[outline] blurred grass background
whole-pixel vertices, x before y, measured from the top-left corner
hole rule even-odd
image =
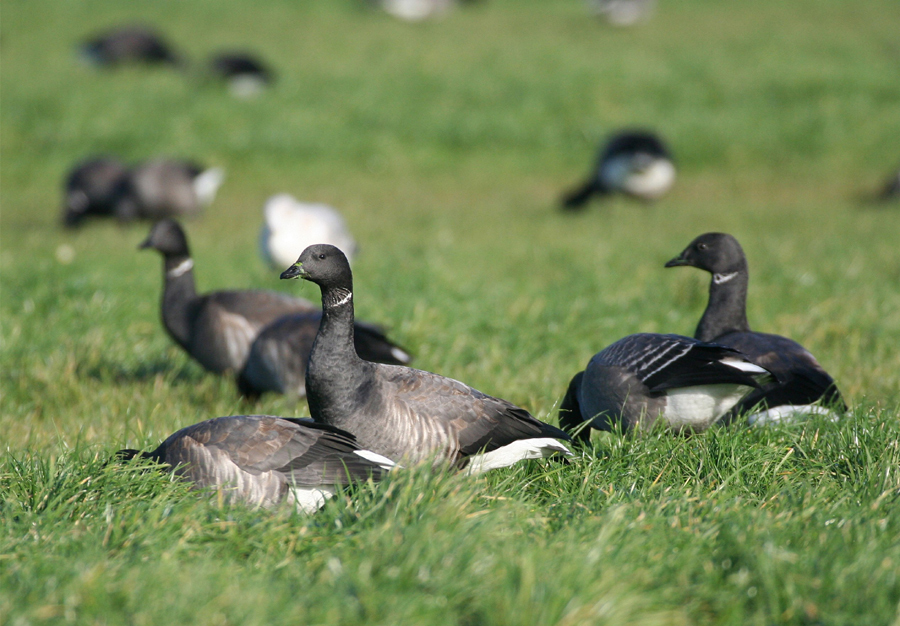
[[[590,18],[579,0],[488,0],[427,24],[404,24],[352,0],[152,2],[10,0],[4,3],[0,33],[0,336],[2,412],[0,607],[9,621],[259,623],[863,623],[891,623],[900,601],[897,491],[900,396],[900,224],[897,207],[867,202],[900,161],[900,9],[895,1],[662,2],[650,22],[620,30]],[[382,323],[417,357],[415,366],[460,379],[551,421],[568,381],[602,347],[626,334],[643,331],[692,333],[706,302],[707,274],[661,267],[699,233],[715,230],[734,233],[748,254],[751,277],[748,313],[753,329],[788,335],[812,350],[857,410],[847,423],[778,428],[769,433],[715,432],[686,440],[597,438],[593,457],[570,465],[518,468],[478,481],[420,475],[401,476],[306,520],[197,502],[163,477],[137,476],[101,465],[115,448],[153,445],[182,426],[213,416],[251,412],[306,416],[306,405],[273,396],[247,406],[229,381],[207,374],[171,344],[159,324],[160,260],[136,249],[149,227],[95,222],[74,233],[59,228],[63,178],[75,161],[100,152],[136,162],[159,154],[226,167],[226,182],[203,217],[187,223],[200,289],[267,287],[318,299],[313,285],[283,284],[256,254],[264,198],[279,191],[341,209],[362,248],[354,267],[358,317]],[[614,198],[579,215],[560,215],[557,198],[586,174],[602,139],[622,125],[655,128],[672,146],[680,176],[671,195],[651,206]],[[84,38],[121,23],[153,24],[196,65],[186,76],[164,69],[95,70],[78,62],[74,48]],[[273,89],[254,100],[236,100],[200,75],[199,66],[214,50],[245,47],[258,52],[279,74]],[[63,244],[76,252],[70,264],[56,259]]]

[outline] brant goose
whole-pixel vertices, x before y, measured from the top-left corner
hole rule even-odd
[[[128,174],[128,168],[116,159],[108,157],[94,157],[79,163],[71,170],[66,179],[64,192],[63,225],[69,228],[79,226],[88,215],[114,215],[117,201]]]
[[[291,314],[283,317],[264,328],[252,343],[246,362],[237,380],[239,391],[250,399],[268,391],[301,397],[306,395],[306,371],[309,358],[322,317],[321,309],[312,312]],[[388,339],[383,329],[375,325],[356,320],[354,330],[354,344],[357,353],[363,360],[396,365],[406,365],[412,361],[412,355]]]
[[[610,139],[601,152],[593,172],[584,184],[566,195],[562,200],[563,209],[580,209],[595,195],[605,195],[617,192],[644,200],[656,200],[669,191],[675,181],[675,168],[669,151],[660,138],[650,132],[637,130],[619,132]]]
[[[89,62],[95,65],[109,67],[125,63],[134,63],[179,65],[181,61],[158,32],[144,26],[134,25],[117,28],[102,34],[84,43],[81,48],[81,54]]]
[[[192,483],[193,489],[213,489],[222,492],[227,502],[241,502],[254,506],[268,508],[285,501],[296,506],[300,513],[313,513],[335,492],[336,487],[371,478],[378,480],[395,465],[390,460],[359,447],[351,434],[311,420],[260,415],[217,417],[178,430],[150,453],[129,449],[119,451],[116,456],[123,460],[146,458],[169,466],[176,475]]]
[[[121,196],[117,202],[115,213],[120,220],[127,221],[135,219],[156,220],[164,218],[195,215],[212,202],[224,178],[224,170],[217,168],[204,169],[191,162],[166,159],[156,159],[137,166],[131,170],[125,181]]]
[[[193,264],[184,230],[173,220],[162,220],[154,226],[140,248],[153,248],[164,257],[164,286],[161,305],[163,325],[172,339],[207,370],[218,373],[229,371],[238,375],[239,390],[251,397],[266,391],[302,394],[302,388],[293,382],[298,376],[302,379],[311,346],[321,318],[321,309],[310,301],[267,290],[230,290],[198,295],[194,286]],[[370,359],[391,362],[408,362],[411,358],[405,351],[388,341],[376,326],[358,321],[358,350]],[[260,335],[262,339],[258,347],[253,345]],[[247,357],[253,351],[252,365]]]
[[[648,19],[652,14],[657,0],[591,0],[590,4],[594,13],[605,18],[609,23],[615,26],[631,26]]]
[[[227,82],[230,92],[237,97],[247,97],[256,95],[273,83],[274,76],[271,70],[257,57],[247,52],[234,51],[218,53],[211,58],[209,65],[213,75]]]
[[[340,214],[334,209],[324,204],[302,203],[289,194],[284,193],[272,196],[266,202],[263,209],[264,221],[260,234],[260,253],[275,268],[282,268],[295,262],[299,254],[309,246],[318,243],[328,243],[341,249],[348,258],[352,259],[357,250],[357,245]]]
[[[703,341],[711,341],[737,349],[754,363],[768,369],[777,378],[749,395],[730,412],[729,421],[762,403],[770,410],[748,416],[751,424],[777,420],[807,413],[834,414],[823,406],[809,406],[818,402],[845,412],[846,406],[833,379],[810,353],[799,344],[785,337],[751,331],[746,316],[746,302],[749,278],[747,261],[740,245],[732,235],[721,233],[706,233],[694,239],[680,255],[666,263],[665,267],[692,266],[712,273],[708,304],[695,332],[695,337]]]
[[[323,306],[323,319],[311,352],[306,377],[306,392],[312,418],[352,432],[363,447],[399,462],[416,463],[429,460],[437,464],[448,462],[467,467],[470,474],[510,465],[525,458],[540,458],[556,453],[571,454],[557,439],[570,439],[563,431],[537,420],[526,411],[504,400],[488,396],[456,380],[402,366],[371,363],[360,359],[354,347],[354,311],[351,268],[344,254],[333,245],[317,244],[304,250],[297,262],[281,273],[281,279],[302,278],[320,285]]]
[[[571,430],[586,421],[595,429],[611,431],[618,422],[624,430],[648,431],[660,420],[675,432],[697,432],[710,427],[760,384],[771,378],[766,370],[747,361],[737,350],[677,335],[645,333],[630,335],[614,343],[592,357],[584,371],[575,375],[560,406],[559,417],[562,427]],[[589,442],[590,432],[586,426],[578,433],[582,441]]]

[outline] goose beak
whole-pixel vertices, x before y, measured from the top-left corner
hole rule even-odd
[[[685,256],[683,252],[681,255],[672,259],[666,263],[664,267],[666,268],[691,265],[691,262]]]
[[[302,263],[298,261],[282,272],[280,276],[281,279],[288,279],[305,278],[309,275],[302,267]]]

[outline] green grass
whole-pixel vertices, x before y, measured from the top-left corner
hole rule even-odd
[[[347,0],[177,2],[11,0],[3,5],[0,87],[0,455],[0,623],[399,624],[900,624],[900,221],[896,207],[874,207],[864,201],[899,162],[900,92],[897,69],[900,14],[895,1],[661,2],[653,21],[625,31],[586,18],[580,0],[489,0],[434,23],[404,25]],[[354,267],[359,316],[386,324],[422,368],[448,375],[521,405],[549,422],[571,376],[599,349],[630,332],[692,332],[705,304],[707,275],[661,267],[699,233],[715,229],[737,235],[750,258],[750,324],[799,340],[832,372],[853,409],[848,419],[758,430],[718,429],[692,438],[595,436],[592,451],[568,464],[534,463],[475,479],[413,471],[359,488],[312,517],[218,506],[164,476],[105,464],[115,449],[153,445],[176,429],[209,417],[250,412],[305,416],[307,407],[276,396],[245,405],[228,380],[209,375],[170,344],[158,321],[160,259],[136,249],[148,227],[95,223],[73,234],[58,228],[63,176],[76,160],[100,151],[135,161],[159,154],[191,157],[228,170],[220,195],[203,217],[188,223],[200,289],[259,286],[318,298],[313,285],[284,284],[255,254],[262,202],[277,191],[341,208],[363,249]],[[83,37],[123,21],[154,23],[195,60],[217,49],[245,45],[261,52],[280,72],[275,90],[253,101],[234,101],[215,86],[162,70],[97,72],[77,63],[72,49]],[[616,199],[573,217],[554,209],[561,192],[584,176],[600,139],[622,124],[656,127],[674,147],[680,174],[674,193],[651,207]],[[73,263],[56,260],[62,244],[75,250]]]

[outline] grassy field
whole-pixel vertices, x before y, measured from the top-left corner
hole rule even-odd
[[[900,160],[900,11],[895,0],[662,1],[652,21],[624,31],[587,18],[581,0],[488,0],[434,23],[402,24],[350,0],[151,2],[11,0],[3,4],[0,87],[0,394],[0,623],[5,624],[752,624],[900,624],[900,208],[866,202]],[[204,217],[187,223],[200,290],[259,286],[318,299],[314,285],[282,282],[256,255],[262,201],[280,191],[342,209],[362,248],[355,266],[357,315],[383,324],[417,356],[415,364],[513,401],[552,423],[568,381],[599,348],[639,331],[692,333],[705,304],[708,275],[661,267],[696,235],[713,229],[733,233],[743,244],[750,262],[749,320],[756,329],[788,335],[806,345],[834,376],[853,409],[840,424],[816,421],[761,430],[716,429],[695,437],[595,435],[592,448],[570,464],[532,463],[476,479],[411,470],[359,488],[312,517],[218,506],[163,476],[105,464],[117,448],[153,446],[176,429],[209,417],[250,412],[306,416],[306,404],[271,396],[252,406],[240,400],[231,381],[208,374],[170,343],[158,322],[161,269],[157,255],[135,250],[149,227],[93,223],[75,233],[59,228],[62,179],[74,161],[100,152],[135,161],[164,153],[226,167],[227,180]],[[275,89],[256,100],[239,101],[192,73],[136,69],[100,73],[77,62],[73,47],[84,37],[120,22],[154,23],[193,60],[222,48],[250,47],[269,59],[280,75]],[[586,174],[600,140],[620,126],[655,127],[673,146],[680,174],[674,192],[651,207],[616,198],[573,217],[555,209],[560,194]],[[60,245],[75,250],[71,263],[58,261]]]

